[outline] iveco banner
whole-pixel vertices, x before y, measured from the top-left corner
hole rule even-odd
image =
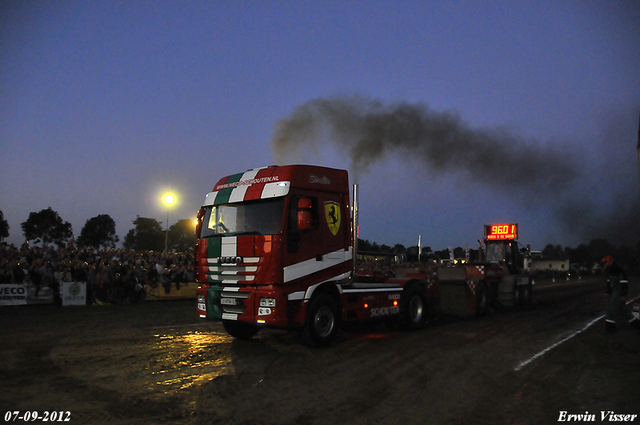
[[[27,290],[25,284],[2,284],[0,287],[0,305],[4,306],[9,305],[23,305],[27,303]]]

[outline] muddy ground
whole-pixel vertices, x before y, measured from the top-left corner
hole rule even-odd
[[[0,415],[10,411],[70,412],[70,424],[84,424],[342,424],[556,424],[563,414],[590,414],[601,424],[601,411],[640,415],[640,333],[625,328],[613,335],[603,335],[603,320],[574,335],[604,313],[603,280],[567,282],[537,288],[534,305],[522,311],[503,311],[472,319],[437,318],[430,321],[425,329],[414,332],[393,331],[382,325],[350,327],[340,332],[336,341],[328,349],[312,349],[302,345],[294,333],[264,329],[251,341],[234,340],[225,334],[220,324],[196,319],[193,301],[160,301],[104,307],[15,306],[0,309],[1,334],[0,361]],[[638,279],[632,279],[630,300],[640,292]]]

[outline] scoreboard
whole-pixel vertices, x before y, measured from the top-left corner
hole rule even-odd
[[[515,224],[501,224],[485,225],[485,239],[489,241],[490,240],[514,240],[518,238],[518,227],[517,223]]]

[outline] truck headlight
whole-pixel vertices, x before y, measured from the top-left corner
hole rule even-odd
[[[276,299],[274,298],[260,298],[259,302],[259,306],[262,307],[276,308]]]
[[[197,309],[202,310],[200,311],[206,312],[207,308],[205,299],[205,295],[201,294],[197,295]],[[206,318],[206,315],[200,314],[201,319],[202,318]]]

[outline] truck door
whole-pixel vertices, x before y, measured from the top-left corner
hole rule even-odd
[[[351,272],[351,257],[348,251],[349,243],[349,221],[346,217],[349,209],[344,206],[339,194],[306,194],[300,193],[292,196],[290,200],[289,219],[287,242],[287,251],[285,263],[285,281],[314,274],[320,279],[327,279]]]
[[[291,197],[289,213],[289,219],[287,243],[287,251],[289,259],[288,264],[295,263],[315,258],[319,255],[321,262],[323,230],[319,226],[320,219],[318,198],[315,196],[295,195]]]

